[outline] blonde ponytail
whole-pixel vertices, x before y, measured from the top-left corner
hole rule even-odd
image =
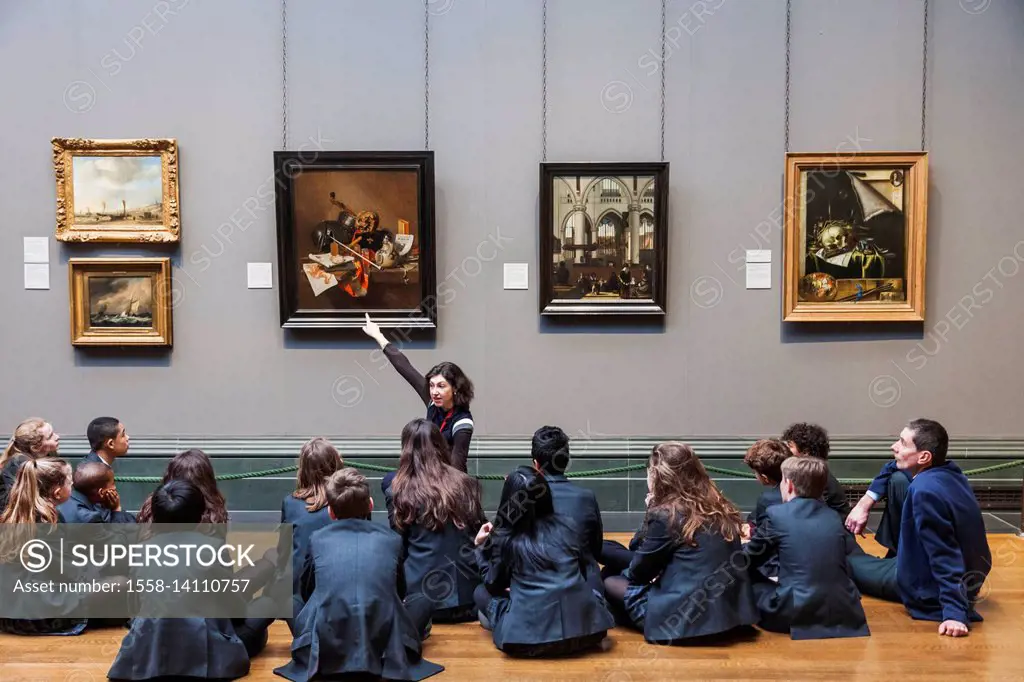
[[[43,442],[43,429],[47,422],[40,418],[29,418],[19,424],[0,457],[0,471],[7,464],[10,459],[18,455],[23,455],[30,458],[35,458],[34,450]]]
[[[14,484],[9,492],[7,506],[0,517],[0,523],[10,523],[34,525],[36,522],[57,523],[59,517],[55,501],[50,497],[55,488],[65,485],[69,476],[70,467],[63,459],[52,457],[46,457],[28,461],[19,468]]]

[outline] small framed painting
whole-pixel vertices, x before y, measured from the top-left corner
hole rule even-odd
[[[68,138],[52,138],[57,197],[56,240],[64,242],[96,242],[151,243],[179,242],[180,224],[177,145],[175,139],[145,139],[107,140]]]
[[[172,346],[171,266],[169,257],[153,258],[73,258],[69,260],[71,339],[73,346]]]
[[[540,311],[542,315],[573,316],[666,315],[668,232],[668,162],[650,163],[542,163],[540,169],[540,275]]]
[[[791,322],[923,321],[925,312],[925,268],[928,178],[926,152],[873,152],[849,154],[789,153],[786,158],[783,321]]]

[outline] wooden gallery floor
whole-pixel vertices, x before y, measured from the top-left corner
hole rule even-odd
[[[864,597],[872,637],[865,638],[794,642],[787,636],[761,632],[755,640],[725,647],[664,647],[647,645],[640,634],[618,628],[611,633],[612,649],[567,660],[526,661],[509,658],[493,648],[489,633],[476,624],[436,625],[425,645],[425,657],[446,666],[446,671],[433,680],[585,680],[589,682],[618,682],[691,679],[814,680],[862,679],[871,681],[929,679],[1024,680],[1024,539],[1011,535],[992,535],[989,539],[995,563],[979,610],[987,620],[976,625],[968,637],[956,639],[937,636],[937,624],[910,620],[901,606]],[[122,634],[103,630],[76,637],[17,637],[0,635],[0,682],[24,681],[101,682],[119,647]],[[271,671],[287,659],[290,642],[287,626],[278,620],[272,628],[268,648],[254,661],[249,679],[279,679]],[[869,552],[880,553],[877,545],[870,539],[862,541]],[[628,542],[629,537],[611,533],[613,539]]]

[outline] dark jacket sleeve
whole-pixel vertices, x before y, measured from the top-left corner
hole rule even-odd
[[[595,495],[592,491],[588,491],[590,502],[592,519],[590,523],[587,538],[590,552],[593,557],[597,558],[601,556],[603,547],[603,523],[598,502]]]
[[[457,469],[463,472],[467,472],[468,462],[468,457],[473,430],[469,429],[463,429],[453,434],[453,441],[451,451],[452,466]]]
[[[128,512],[120,511],[111,511],[109,517],[108,523],[124,523],[131,524],[137,522],[135,515]]]
[[[649,583],[659,576],[672,559],[677,543],[676,539],[669,536],[668,520],[665,515],[659,513],[649,514],[646,534],[635,553],[632,561],[623,575],[633,584],[645,584]]]
[[[315,565],[313,559],[312,552],[307,549],[306,555],[303,559],[300,577],[301,602],[305,603],[309,601],[315,589]]]
[[[406,356],[392,343],[388,343],[384,348],[384,353],[393,366],[398,372],[415,390],[425,405],[429,405],[430,401],[428,384],[426,378],[414,368]]]
[[[894,473],[898,470],[895,460],[891,460],[884,465],[879,473],[872,481],[868,488],[868,492],[876,499],[885,499],[889,480]]]
[[[848,516],[851,510],[850,506],[847,500],[845,488],[829,470],[826,489],[824,495],[824,502],[844,519]],[[885,478],[887,483],[888,477]]]
[[[492,536],[477,549],[477,563],[481,570],[482,582],[488,593],[494,596],[501,596],[511,585],[512,574],[510,563],[506,560],[503,540]]]
[[[770,517],[766,513],[757,524],[751,539],[743,549],[750,562],[750,569],[756,569],[766,563],[773,557],[778,555],[778,537],[772,526]]]
[[[916,493],[913,502],[913,521],[924,552],[939,589],[939,597],[943,620],[954,620],[964,624],[968,623],[969,606],[967,597],[962,588],[965,575],[965,564],[961,550],[956,539],[954,527],[945,503],[938,494],[926,489]]]

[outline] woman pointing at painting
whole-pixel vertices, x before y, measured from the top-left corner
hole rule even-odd
[[[456,364],[449,362],[442,362],[434,366],[424,375],[419,373],[402,352],[385,338],[377,324],[373,322],[367,313],[363,331],[377,342],[390,362],[398,372],[414,389],[427,407],[426,419],[437,425],[451,449],[451,465],[464,473],[467,469],[467,460],[474,424],[469,408],[474,395],[472,382]]]

